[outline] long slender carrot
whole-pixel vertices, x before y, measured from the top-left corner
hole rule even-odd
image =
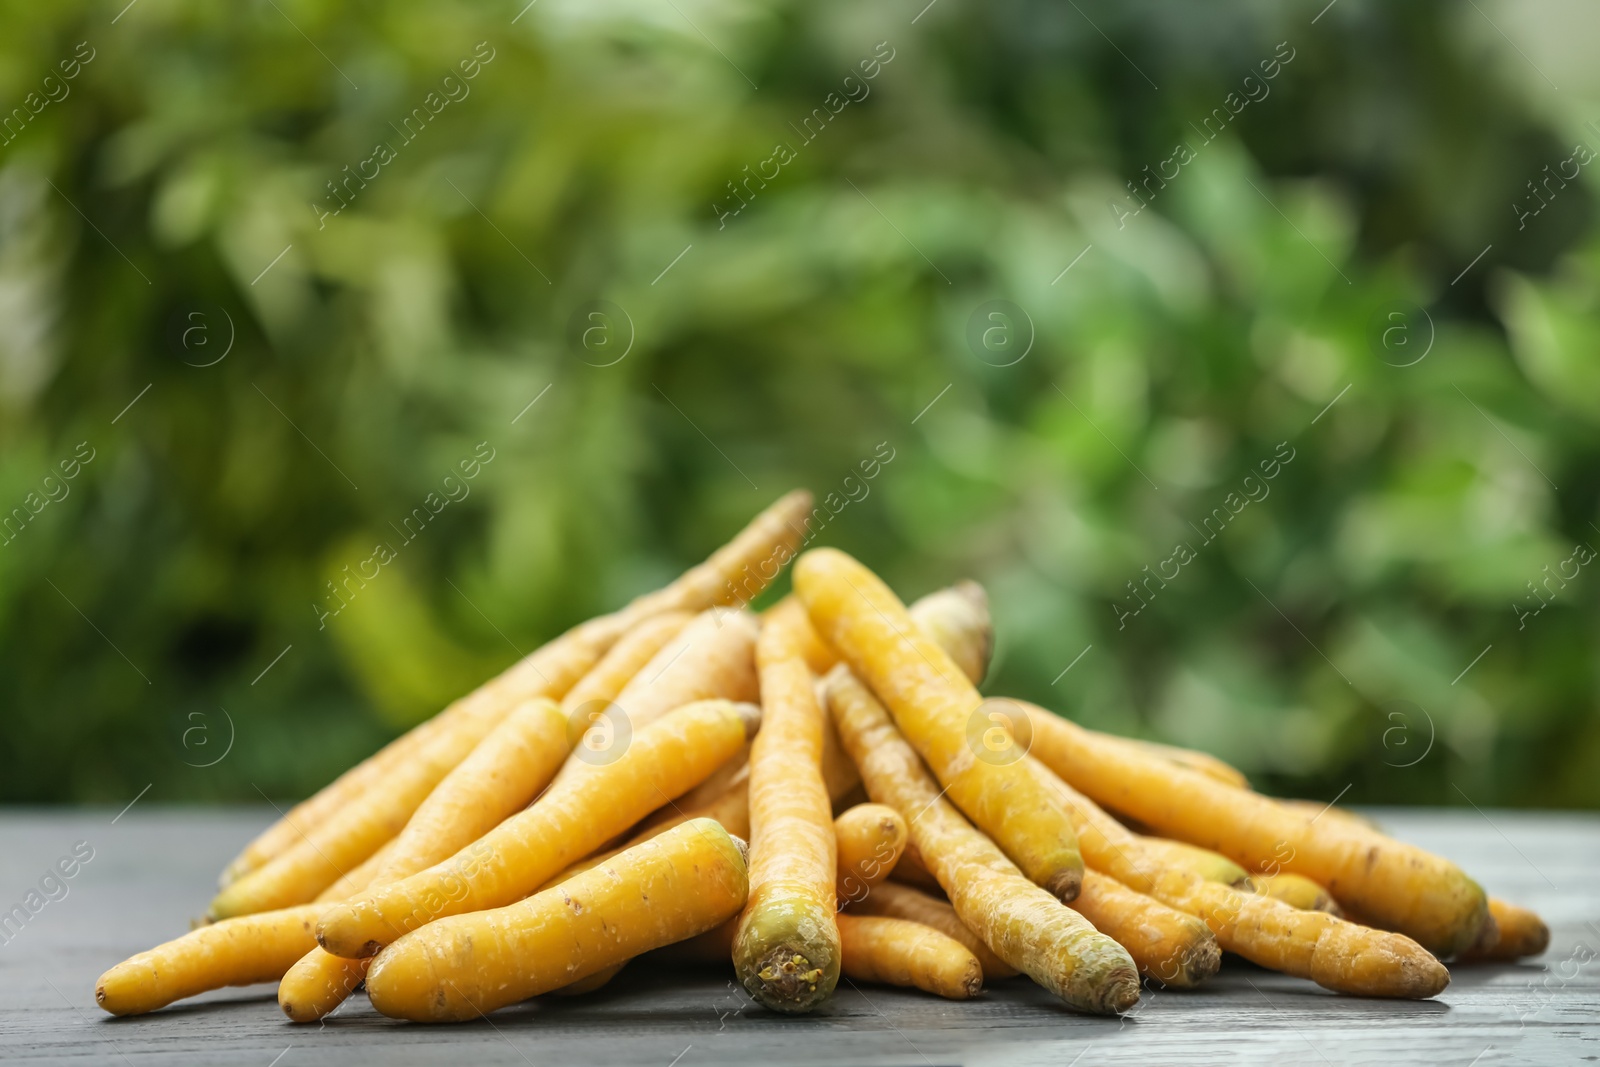
[[[1243,773],[1221,759],[1204,752],[1149,740],[1123,737],[1098,731],[1087,731],[1106,743],[1131,746],[1147,754],[1206,775],[1220,782],[1239,788],[1249,788],[1248,779]]]
[[[919,630],[897,598],[876,575],[843,552],[817,548],[803,555],[794,566],[794,588],[820,634],[882,700],[903,732],[930,767],[953,801],[1032,879],[1066,902],[1075,897],[1083,870],[1070,819],[1059,802],[1020,757],[1024,752],[1000,709],[989,706],[937,642]]]
[[[907,817],[913,840],[948,894],[958,915],[1002,960],[1028,975],[1076,1009],[1099,1014],[1127,1011],[1140,997],[1137,966],[1121,946],[1092,927],[1086,919],[1028,880],[988,837],[968,824],[948,801],[877,699],[842,665],[828,675],[827,702],[843,743],[859,768],[868,792],[876,802],[892,805]]]
[[[326,905],[318,925],[318,941],[332,954],[354,958],[366,957],[405,932],[448,915],[504,906],[535,890],[558,871],[634,823],[662,801],[680,795],[710,773],[752,734],[760,722],[760,708],[724,701],[707,701],[684,706],[634,735],[627,751],[614,761],[579,777],[568,789],[550,789],[533,806],[513,816],[448,859],[400,881],[372,888],[350,900]]]
[[[909,836],[905,819],[895,809],[883,804],[866,803],[849,808],[834,820],[838,867],[836,897],[841,908],[865,897],[891,873],[903,852]]]
[[[1020,973],[993,953],[989,947],[961,921],[960,917],[948,903],[908,886],[889,881],[880,884],[861,900],[852,902],[848,913],[883,916],[913,921],[937,930],[961,943],[978,959],[985,979],[991,981],[1012,977]]]
[[[593,712],[612,704],[625,687],[647,664],[695,618],[694,614],[682,611],[670,611],[644,620],[625,633],[561,698],[561,709],[568,718],[575,735],[572,744],[576,744],[576,735],[589,726]]]
[[[1322,911],[1337,916],[1342,916],[1343,911],[1325,887],[1306,877],[1289,872],[1282,872],[1275,874],[1255,874],[1250,877],[1255,891],[1299,909]],[[1493,913],[1493,900],[1489,905]]]
[[[1206,880],[1245,889],[1251,888],[1252,875],[1239,865],[1219,853],[1183,842],[1152,836],[1140,836],[1145,853],[1158,862],[1171,866],[1187,868]]]
[[[497,724],[502,712],[492,697],[474,701],[474,716],[461,719],[366,792],[359,802],[350,803],[316,828],[303,841],[225,887],[211,902],[210,916],[224,918],[307,903],[361,863],[399,831],[432,790]]]
[[[1481,888],[1450,862],[1347,821],[1315,821],[1257,794],[1225,785],[1207,776],[1121,747],[1104,745],[1069,722],[1042,709],[1029,707],[1034,754],[1075,788],[1117,810],[1124,811],[1165,835],[1218,851],[1249,869],[1280,869],[1304,875],[1325,885],[1339,901],[1382,927],[1404,933],[1440,957],[1451,956],[1474,943],[1488,915],[1486,898]]]
[[[575,741],[572,753],[557,776],[553,788],[563,788],[572,777],[609,762],[634,732],[641,730],[674,709],[696,701],[714,699],[754,702],[759,696],[753,655],[757,630],[756,618],[748,613],[713,609],[700,614],[660,648],[653,658],[637,672],[607,708],[595,702],[573,708]]]
[[[810,1011],[832,994],[840,972],[840,941],[835,915],[836,847],[828,792],[822,776],[824,717],[816,701],[815,681],[801,653],[803,609],[791,600],[770,614],[762,628],[757,649],[764,722],[752,745],[748,788],[751,826],[750,892],[735,939],[734,963],[742,984],[756,1000],[772,1010],[792,1013]]]
[[[725,545],[664,588],[636,598],[618,613],[592,619],[567,631],[475,691],[412,730],[299,805],[253,840],[223,872],[224,886],[279,855],[349,803],[358,802],[363,793],[440,734],[450,732],[455,721],[488,691],[494,692],[506,711],[522,700],[544,695],[560,700],[616,640],[645,619],[668,612],[699,612],[718,605],[743,604],[758,594],[794,553],[804,535],[812,500],[810,493],[796,489],[774,502]]]
[[[315,945],[314,928],[321,905],[310,904],[230,919],[202,926],[114,966],[98,978],[95,993],[97,1004],[112,1015],[142,1014],[180,999],[223,986],[247,985],[279,979],[289,967]]]
[[[554,774],[568,752],[567,719],[552,701],[541,699],[521,704],[481,741],[473,751],[446,776],[419,807],[389,849],[387,862],[372,879],[372,885],[386,884],[408,876],[456,853],[533,799]],[[341,1003],[365,977],[366,963],[332,955],[319,947],[312,949],[286,973],[279,987],[279,1006],[293,1022],[310,1022],[324,1017]]]
[[[379,954],[368,974],[368,992],[375,1009],[388,1016],[431,1022],[467,1020],[567,984],[644,952],[711,929],[738,912],[747,894],[746,864],[741,844],[713,822],[697,820],[675,828],[555,888],[501,908],[445,918],[403,936]]]
[[[1222,952],[1208,926],[1199,918],[1170,907],[1133,890],[1105,874],[1089,869],[1086,873],[1081,894],[1070,906],[1081,913],[1099,930],[1127,949],[1143,975],[1172,988],[1192,988],[1218,971]]]
[[[1204,920],[1220,946],[1265,967],[1312,980],[1334,991],[1359,995],[1421,999],[1436,995],[1450,982],[1447,970],[1419,944],[1401,934],[1358,926],[1323,912],[1297,910],[1273,899],[1207,880],[1185,866],[1169,866],[1145,849],[1145,842],[1046,769],[1043,774],[1059,792],[1076,821],[1080,843],[1092,868],[1110,875],[1129,888]],[[1042,735],[1035,731],[1035,748]]]
[[[981,992],[983,973],[980,962],[961,942],[921,923],[890,917],[845,914],[837,917],[842,940],[844,973],[854,980],[918,988],[948,999],[969,999]]]

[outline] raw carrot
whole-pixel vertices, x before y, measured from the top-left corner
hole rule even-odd
[[[320,903],[344,899],[366,888],[381,870],[394,849],[394,839],[392,838],[368,858],[318,895],[313,902]]]
[[[1272,899],[1206,880],[1184,866],[1169,866],[1147,851],[1143,840],[1127,830],[1087,798],[1045,771],[1076,821],[1081,846],[1093,869],[1110,875],[1131,889],[1204,920],[1223,949],[1235,952],[1262,966],[1312,980],[1332,990],[1356,995],[1413,998],[1433,997],[1448,984],[1449,974],[1434,957],[1405,935],[1355,925],[1323,912],[1300,911]],[[1035,747],[1039,744],[1043,731],[1035,731]]]
[[[1342,910],[1325,887],[1301,875],[1288,872],[1282,872],[1275,874],[1255,874],[1250,877],[1256,892],[1299,909],[1326,912],[1335,916],[1342,916]]]
[[[962,922],[955,910],[945,901],[889,880],[873,888],[872,892],[860,900],[852,902],[848,913],[883,916],[908,920],[930,927],[958,941],[978,959],[985,979],[990,981],[1013,977],[1019,972],[994,954],[988,946]]]
[[[1126,948],[1144,976],[1173,988],[1191,988],[1218,971],[1222,952],[1208,926],[1199,918],[1165,905],[1091,868],[1086,871],[1081,894],[1070,906],[1085,916],[1096,928]]]
[[[944,891],[942,887],[924,862],[914,840],[909,841],[899,861],[891,874],[891,878],[908,886],[913,886],[928,892],[943,895]]]
[[[886,805],[867,803],[850,808],[833,821],[837,847],[837,878],[836,897],[841,908],[866,896],[891,873],[905,847],[909,835],[905,820],[898,811]]]
[[[1157,861],[1166,865],[1187,868],[1206,880],[1249,890],[1253,876],[1242,867],[1219,853],[1183,842],[1152,836],[1141,836],[1141,841],[1147,854]]]
[[[739,978],[752,997],[771,1010],[794,1013],[809,1011],[831,995],[839,977],[839,934],[835,918],[836,850],[828,792],[822,776],[824,718],[816,698],[814,679],[800,651],[804,610],[791,599],[768,615],[756,649],[763,707],[762,726],[752,745],[748,786],[751,829],[749,899],[740,918],[734,946],[734,962]]]
[[[458,719],[450,731],[441,733],[354,802],[343,807],[300,842],[261,867],[231,883],[213,899],[209,911],[211,918],[224,918],[307,903],[358,865],[399,832],[432,790],[495,726],[503,713],[493,698],[475,700],[473,716]]]
[[[531,807],[509,818],[452,857],[400,881],[369,889],[353,899],[324,906],[318,927],[318,941],[331,953],[352,958],[366,957],[405,932],[448,915],[504,906],[535,890],[558,871],[633,824],[662,801],[682,794],[715,769],[752,734],[760,722],[760,708],[724,701],[706,701],[684,706],[634,735],[630,747],[616,760],[579,777],[569,789],[550,789]]]
[[[1106,1014],[1127,1011],[1139,998],[1138,970],[1127,952],[1113,940],[1094,930],[1086,919],[1025,878],[988,837],[968,824],[947,800],[878,700],[842,665],[828,675],[827,702],[843,743],[859,768],[869,794],[877,802],[893,806],[908,818],[913,841],[947,893],[958,915],[1002,960],[1028,975],[1078,1010]]]
[[[1130,746],[1146,754],[1206,775],[1220,782],[1239,788],[1249,789],[1249,782],[1244,774],[1229,764],[1207,753],[1149,740],[1125,737],[1084,729],[1105,743]]]
[[[854,672],[882,698],[901,730],[928,764],[951,798],[1029,877],[1066,902],[1075,897],[1083,869],[1069,817],[1047,787],[1021,757],[1027,748],[1015,738],[1002,710],[985,701],[935,640],[922,634],[893,593],[868,569],[838,550],[816,548],[796,561],[794,587],[817,629]]]
[[[1509,960],[1542,954],[1548,948],[1550,937],[1548,926],[1537,914],[1528,909],[1491,897],[1489,907],[1494,927],[1492,934],[1462,954],[1459,962],[1472,963]]]
[[[950,587],[938,590],[913,602],[907,610],[921,631],[940,646],[974,686],[982,684],[994,650],[994,635],[987,595],[980,583],[964,579]]]
[[[523,702],[492,731],[433,790],[387,849],[388,859],[369,884],[385,885],[432,865],[481,837],[505,818],[526,806],[548,782],[567,755],[567,719],[553,701],[541,699]],[[334,956],[317,946],[291,968],[280,983],[279,1005],[291,1021],[312,1022],[334,1010],[360,984],[366,973],[365,962]]]
[[[932,928],[913,921],[889,917],[842,914],[837,919],[842,940],[844,973],[854,980],[917,988],[950,999],[969,999],[981,992],[983,973],[978,959],[960,942]]]
[[[1033,753],[1072,786],[1166,835],[1221,852],[1249,869],[1279,869],[1305,875],[1325,885],[1339,901],[1384,928],[1403,932],[1440,957],[1448,957],[1473,944],[1488,916],[1484,891],[1452,863],[1347,821],[1315,820],[1252,792],[1227,786],[1202,774],[1116,746],[1103,745],[1071,723],[1042,709],[1028,706],[1033,728]]]
[[[205,925],[118,964],[99,977],[95,992],[96,1002],[112,1015],[132,1015],[151,1011],[183,998],[220,987],[249,985],[278,979],[315,944],[314,928],[321,905],[310,904],[230,919]]]
[[[590,725],[592,713],[613,703],[626,685],[644,668],[667,643],[673,640],[696,616],[688,612],[672,611],[647,618],[621,636],[561,699],[561,709],[572,725],[574,736],[569,748],[576,744],[576,737]]]
[[[407,733],[291,811],[252,841],[224,871],[224,886],[304,840],[310,832],[348,804],[359,801],[364,792],[438,736],[445,733],[479,701],[493,692],[506,712],[521,700],[543,695],[560,700],[614,642],[645,619],[668,612],[699,612],[718,605],[743,604],[759,593],[795,551],[804,535],[813,497],[806,491],[795,489],[769,506],[723,547],[660,590],[637,597],[618,613],[594,618],[567,631],[481,687]]]
[[[676,708],[697,701],[715,699],[755,702],[759,694],[753,655],[757,630],[755,618],[748,613],[713,609],[701,613],[665,644],[633,677],[608,707],[595,702],[572,708],[575,742],[570,756],[556,778],[553,788],[562,788],[571,777],[607,763],[628,744],[628,738]]]
[[[386,1015],[418,1021],[463,1021],[562,986],[643,952],[713,928],[739,911],[747,895],[746,863],[740,844],[715,823],[700,819],[673,829],[564,884],[503,908],[440,919],[402,937],[379,954],[368,973],[367,990],[375,1009]]]

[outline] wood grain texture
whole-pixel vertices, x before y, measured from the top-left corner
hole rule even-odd
[[[1392,833],[1461,863],[1493,894],[1539,909],[1552,926],[1552,948],[1532,963],[1454,968],[1452,986],[1435,1002],[1409,1003],[1343,998],[1229,958],[1221,973],[1196,992],[1150,991],[1129,1018],[1075,1016],[1025,978],[996,982],[974,1002],[948,1003],[927,995],[842,981],[835,998],[812,1016],[780,1017],[756,1007],[738,987],[730,970],[664,974],[636,964],[594,996],[528,1002],[473,1023],[429,1028],[383,1020],[358,994],[320,1028],[286,1024],[268,987],[219,991],[141,1018],[112,1020],[92,1004],[93,981],[107,966],[180,932],[206,907],[217,870],[274,812],[163,810],[144,800],[113,823],[116,809],[0,814],[0,911],[9,911],[81,840],[95,855],[0,950],[0,1063],[233,1064],[285,1067],[352,1064],[609,1065],[676,1066],[823,1063],[888,1065],[1007,1064],[1094,1067],[1101,1064],[1319,1064],[1539,1065],[1594,1062],[1600,1047],[1600,816],[1460,811],[1375,811]]]

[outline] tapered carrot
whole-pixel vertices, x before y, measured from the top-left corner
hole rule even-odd
[[[1030,878],[1064,901],[1075,897],[1083,867],[1069,819],[1059,802],[1020,757],[1026,749],[1014,738],[1002,710],[987,704],[936,641],[921,632],[892,592],[868,569],[838,550],[818,549],[805,553],[795,564],[794,587],[820,634],[882,700],[905,735],[927,763],[952,799]]]
[[[1087,731],[1105,743],[1131,746],[1151,756],[1162,759],[1205,775],[1225,784],[1240,788],[1249,788],[1249,782],[1244,774],[1229,764],[1207,753],[1149,740],[1123,737],[1096,731]]]
[[[916,887],[930,893],[943,895],[943,888],[924,862],[914,840],[909,841],[900,859],[891,875],[892,878],[908,886]]]
[[[1152,836],[1141,836],[1145,852],[1157,861],[1171,866],[1187,868],[1206,880],[1249,890],[1253,876],[1242,867],[1219,853],[1183,842]]]
[[[699,700],[718,699],[753,702],[759,696],[753,655],[758,625],[751,614],[714,609],[701,613],[667,642],[618,694],[610,710],[591,704],[572,709],[583,721],[575,725],[585,728],[556,779],[554,788],[562,788],[571,777],[611,761],[618,747],[625,747],[628,737],[676,708]]]
[[[1542,954],[1548,948],[1550,937],[1549,927],[1537,914],[1528,909],[1491,897],[1489,907],[1494,927],[1490,935],[1462,954],[1458,961],[1465,963],[1503,961]]]
[[[985,980],[992,981],[1015,976],[1019,972],[1000,958],[966,925],[948,903],[908,886],[889,881],[876,886],[866,897],[851,903],[848,914],[876,915],[913,921],[932,928],[958,941],[979,960]]]
[[[394,850],[395,839],[391,838],[363,862],[320,893],[312,902],[321,903],[344,899],[361,891],[371,884]]]
[[[1071,907],[1083,914],[1096,928],[1126,948],[1144,976],[1175,988],[1191,988],[1217,972],[1221,962],[1221,950],[1208,926],[1197,917],[1165,905],[1091,868],[1086,870],[1082,891]]]
[[[528,803],[549,781],[568,753],[567,719],[552,701],[541,699],[522,703],[479,743],[470,755],[454,768],[421,804],[388,850],[388,860],[370,883],[378,886],[406,877],[456,853]],[[365,963],[341,958],[314,947],[287,972],[279,986],[279,1007],[295,1022],[316,1021],[335,1009],[365,977]]]
[[[912,921],[888,917],[844,914],[837,917],[843,945],[843,972],[852,979],[920,989],[948,999],[969,999],[981,992],[983,973],[979,960],[958,941],[934,929]]]
[[[1205,879],[1184,866],[1169,866],[1147,850],[1144,842],[1067,784],[1043,771],[1067,805],[1077,825],[1079,841],[1092,868],[1110,875],[1131,889],[1204,920],[1223,949],[1234,952],[1262,966],[1312,980],[1334,991],[1366,996],[1425,998],[1438,994],[1449,982],[1449,973],[1433,956],[1405,935],[1355,925],[1323,912],[1297,910],[1275,900]],[[1043,733],[1036,729],[1035,749]]]
[[[922,632],[940,646],[974,686],[982,684],[994,650],[994,635],[987,595],[982,586],[972,580],[963,580],[927,595],[910,604],[907,610]]]
[[[622,635],[572,687],[561,700],[561,709],[568,718],[574,732],[573,739],[591,724],[591,714],[612,704],[626,686],[655,656],[667,643],[673,640],[696,616],[688,612],[670,611],[644,620]]]
[[[971,826],[941,794],[914,751],[873,695],[842,665],[828,675],[827,702],[843,743],[859,768],[868,792],[875,801],[893,806],[908,818],[913,841],[946,891],[959,917],[1000,957],[1079,1010],[1103,1014],[1127,1011],[1139,998],[1137,967],[1126,951],[1113,940],[1095,931],[1086,919],[1028,880],[988,837]]]
[[[475,701],[473,717],[461,719],[368,790],[359,801],[347,805],[315,829],[300,843],[225,887],[211,902],[210,916],[217,919],[286,907],[310,901],[358,865],[399,832],[436,785],[495,727],[502,713],[493,698]]]
[[[1325,885],[1339,901],[1382,927],[1402,932],[1443,958],[1472,945],[1488,915],[1486,899],[1481,888],[1450,862],[1347,821],[1315,821],[1250,791],[1230,787],[1204,775],[1115,746],[1106,746],[1061,717],[1030,706],[1034,754],[1080,791],[1155,828],[1159,833],[1221,852],[1249,869],[1275,868],[1301,874]]]
[[[315,944],[314,928],[321,905],[310,904],[226,920],[203,926],[116,965],[99,977],[94,995],[99,1006],[116,1016],[149,1012],[180,999],[225,986],[249,985],[277,979]]]
[[[447,732],[480,700],[492,694],[506,712],[521,700],[541,696],[561,699],[619,637],[648,618],[668,612],[699,612],[718,605],[743,604],[758,594],[792,556],[804,535],[813,497],[808,492],[796,489],[770,505],[724,546],[664,588],[638,597],[617,613],[592,619],[567,631],[430,720],[413,729],[294,809],[250,843],[223,873],[224,886],[302,841],[317,826],[352,802],[359,802],[363,793],[439,735]]]
[[[380,954],[368,973],[367,990],[375,1009],[386,1015],[418,1021],[462,1021],[565,985],[638,954],[710,929],[738,912],[747,894],[746,862],[739,844],[715,823],[699,819],[673,829],[559,886],[498,909],[440,919],[399,939]]]
[[[830,799],[821,772],[825,722],[816,698],[814,679],[800,651],[805,615],[799,603],[789,600],[764,620],[757,648],[764,722],[752,745],[748,786],[751,829],[749,899],[741,916],[734,946],[734,965],[745,988],[758,1002],[775,1011],[807,1012],[831,995],[839,977],[839,934],[835,918],[836,850]]]
[[[638,732],[620,758],[580,776],[567,789],[550,789],[531,807],[509,818],[452,857],[400,881],[370,889],[348,901],[326,905],[318,924],[318,941],[331,953],[352,958],[366,957],[405,932],[448,915],[504,906],[533,891],[558,871],[633,824],[662,801],[682,794],[709,774],[753,733],[760,721],[760,708],[724,701],[707,701],[685,706]]]
[[[841,908],[866,896],[892,872],[904,849],[909,835],[905,820],[898,811],[886,805],[867,803],[850,808],[833,821],[837,847],[837,902]]]
[[[1255,874],[1250,877],[1256,892],[1302,910],[1322,911],[1337,916],[1342,916],[1343,912],[1326,888],[1304,876],[1288,872],[1282,872],[1275,874]]]

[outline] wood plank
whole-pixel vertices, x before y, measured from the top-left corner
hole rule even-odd
[[[1554,927],[1553,949],[1533,964],[1455,969],[1452,986],[1435,1002],[1407,1003],[1344,998],[1232,959],[1208,986],[1187,994],[1147,989],[1139,1008],[1123,1019],[1095,1019],[1069,1013],[1024,978],[997,984],[976,1002],[950,1003],[915,993],[845,984],[824,1011],[795,1020],[758,1009],[721,971],[662,974],[635,967],[597,995],[569,1000],[548,998],[495,1013],[488,1021],[438,1028],[383,1020],[358,996],[321,1026],[293,1027],[279,1015],[271,986],[217,992],[138,1019],[111,1020],[92,1004],[93,981],[106,966],[183,931],[208,902],[217,870],[272,812],[165,810],[143,802],[129,811],[11,812],[0,816],[0,910],[16,905],[75,844],[94,855],[29,920],[0,946],[0,1060],[17,1065],[83,1061],[138,1064],[239,1063],[283,1067],[349,1063],[506,1065],[635,1064],[645,1067],[843,1063],[883,1065],[1005,1064],[1274,1064],[1552,1064],[1600,1058],[1600,818],[1592,815],[1420,810],[1375,812],[1395,833],[1464,864],[1491,892],[1536,907]]]

